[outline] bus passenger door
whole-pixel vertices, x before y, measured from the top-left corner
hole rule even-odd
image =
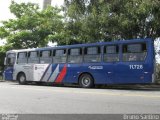
[[[7,67],[4,72],[4,79],[7,80],[13,80],[13,67]]]
[[[15,53],[9,53],[6,58],[5,60],[6,66],[6,68],[4,72],[4,79],[7,80],[13,80],[13,69],[15,62]]]
[[[104,46],[104,65],[105,63],[104,68],[105,68],[104,70],[107,78],[106,82],[107,80],[107,84],[112,84],[116,83],[115,75],[116,75],[115,69],[116,69],[117,62],[119,62],[119,45],[115,44],[111,45],[108,45]]]
[[[104,73],[106,76],[106,84],[113,84],[114,82],[114,73],[115,75],[114,71],[114,67],[115,63],[105,63],[104,68],[104,72],[106,73]]]

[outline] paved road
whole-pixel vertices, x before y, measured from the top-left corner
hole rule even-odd
[[[159,114],[160,108],[160,88],[149,88],[145,89],[140,88],[136,89],[122,88],[117,88],[117,87],[106,89],[85,89],[74,87],[62,87],[48,86],[26,85],[18,85],[18,83],[8,82],[0,82],[0,113],[16,113],[21,114],[25,113],[30,114],[35,114],[33,113],[39,114],[43,113],[44,114],[60,113],[64,114],[68,113],[75,114],[79,113],[84,114],[90,113],[97,114],[106,114],[112,113],[117,114],[142,113],[155,113]]]

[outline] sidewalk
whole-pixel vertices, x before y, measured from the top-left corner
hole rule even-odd
[[[0,82],[5,82],[5,80],[0,79]]]

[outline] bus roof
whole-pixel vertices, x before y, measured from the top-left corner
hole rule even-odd
[[[60,46],[50,47],[35,48],[22,49],[16,50],[10,50],[6,52],[9,53],[14,53],[19,52],[34,51],[47,50],[56,49],[71,48],[79,47],[94,46],[101,45],[105,45],[109,44],[107,45],[111,44],[109,45],[114,44],[123,44],[121,43],[125,44],[130,43],[135,43],[148,41],[152,41],[152,39],[150,38],[146,38],[144,39],[137,39],[123,40],[117,40],[109,42],[103,42],[91,43],[81,44],[67,45]]]

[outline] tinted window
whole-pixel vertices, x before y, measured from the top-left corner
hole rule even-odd
[[[19,53],[18,56],[19,59],[26,58],[27,57],[27,53],[25,52],[21,52],[23,53]]]
[[[30,52],[29,55],[30,58],[34,58],[38,57],[38,52]]]
[[[66,63],[66,49],[60,49],[58,50],[54,50],[54,51],[53,54],[54,52],[53,57],[53,63]]]
[[[55,56],[64,56],[66,54],[66,50],[56,50],[55,52]]]
[[[75,49],[70,49],[69,52],[70,55],[80,55],[80,48],[73,48]]]
[[[133,44],[123,45],[123,61],[143,61],[145,59],[147,50],[146,48],[146,44],[142,43],[143,44]]]
[[[119,61],[119,49],[118,45],[111,45],[109,46],[104,46],[104,62],[108,62]]]
[[[106,51],[107,54],[111,54],[118,53],[118,46],[107,46],[105,47]]]
[[[38,53],[40,52],[36,51],[32,51],[34,52],[29,52],[28,57],[28,63],[39,63],[39,58]]]
[[[99,46],[94,46],[96,47],[86,47],[84,50],[84,62],[100,62],[101,61],[100,48]]]
[[[41,51],[41,57],[45,57],[44,58],[46,57],[50,57],[51,55],[51,51]]]
[[[98,51],[98,47],[88,47],[87,50],[87,54],[90,55],[98,54],[99,52]]]
[[[40,63],[52,63],[52,59],[51,54],[52,53],[49,49],[48,51],[41,51],[40,54]]]
[[[82,62],[82,48],[72,48],[74,49],[69,49],[68,52],[68,62],[71,63],[78,63]]]
[[[22,63],[27,63],[27,52],[20,52],[22,53],[18,53],[17,63],[19,64]]]

